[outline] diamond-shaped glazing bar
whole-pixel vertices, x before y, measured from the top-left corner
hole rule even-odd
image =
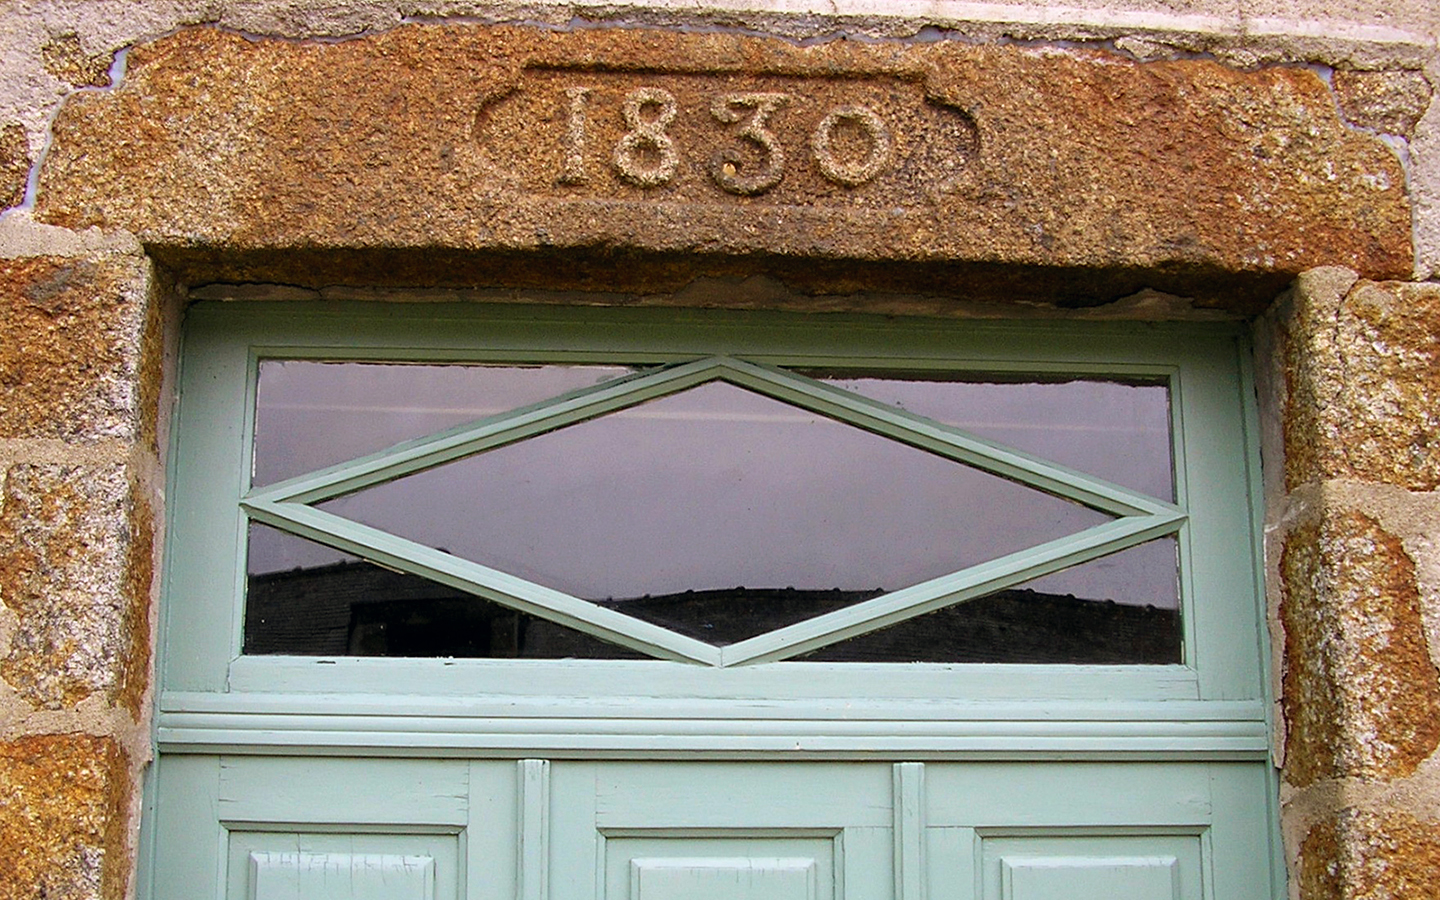
[[[242,504],[253,520],[297,534],[390,568],[400,570],[584,632],[607,641],[665,659],[720,666],[719,648],[535,583],[387,533],[303,504],[247,501]]]
[[[1184,515],[1147,515],[1127,517],[934,579],[724,647],[721,651],[722,666],[773,661],[794,656],[948,606],[979,597],[1114,552],[1174,531]]]
[[[723,665],[769,661],[787,657],[1081,563],[1177,530],[1186,516],[1178,507],[800,375],[729,358],[713,357],[618,379],[443,432],[252,492],[241,504],[253,518],[392,567],[417,574],[662,658]],[[723,381],[1119,517],[1108,523],[726,647],[722,650],[534,583],[318,510],[309,505],[713,381]]]

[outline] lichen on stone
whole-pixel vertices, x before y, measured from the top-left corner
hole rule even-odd
[[[1284,352],[1288,385],[1284,426],[1287,483],[1291,486],[1331,478],[1378,482],[1421,491],[1440,488],[1440,285],[1357,281],[1341,295],[1325,288],[1319,279],[1312,290],[1303,279],[1296,294]]]
[[[123,900],[130,871],[128,825],[130,778],[124,754],[112,739],[87,735],[41,735],[0,742],[0,900]]]
[[[47,72],[75,87],[108,87],[111,82],[109,73],[112,57],[109,53],[86,53],[78,34],[72,31],[54,36],[41,47],[42,64]]]
[[[1301,787],[1326,778],[1350,777],[1384,779],[1409,775],[1440,746],[1440,674],[1431,658],[1422,619],[1415,567],[1399,541],[1362,513],[1336,511],[1296,528],[1286,537],[1281,563],[1285,660],[1282,706],[1287,728],[1285,774],[1288,782]]]
[[[6,470],[0,501],[0,601],[17,618],[7,655],[0,662],[0,676],[35,708],[69,708],[95,693],[117,701],[130,668],[148,664],[148,652],[135,661],[127,656],[148,647],[147,626],[150,576],[150,521],[147,513],[137,514],[137,504],[123,465],[83,466],[17,464]],[[138,712],[138,699],[126,696],[127,706]]]
[[[23,202],[32,161],[27,135],[24,128],[20,124],[10,123],[0,127],[0,209],[19,205]]]
[[[1440,823],[1419,820],[1405,812],[1347,809],[1313,827],[1301,845],[1298,876],[1300,896],[1306,900],[1427,900],[1440,896]]]
[[[43,257],[0,261],[0,317],[6,322],[6,339],[0,342],[0,438],[57,438],[86,441],[108,438],[132,438],[143,432],[140,379],[152,376],[140,367],[147,323],[144,264],[132,256],[109,255],[75,259]]]

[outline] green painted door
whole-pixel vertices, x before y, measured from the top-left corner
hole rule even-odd
[[[642,900],[974,897],[989,900],[1198,900],[1209,897],[1263,897],[1270,891],[1268,781],[1262,768],[1244,763],[933,762],[929,763],[423,760],[181,755],[162,760],[153,889],[159,897],[195,896],[195,885],[222,885],[217,896],[271,900],[342,898],[638,898]]]
[[[148,898],[419,900],[1217,900],[1280,897],[1254,538],[1254,431],[1243,340],[1229,328],[1073,327],[686,313],[373,306],[224,306],[197,306],[187,322],[174,450],[156,761],[147,783],[142,894]]]

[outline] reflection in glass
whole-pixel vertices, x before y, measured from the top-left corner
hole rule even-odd
[[[888,593],[884,589],[854,590],[839,589],[811,590],[792,588],[742,588],[703,590],[616,600],[597,601],[601,605],[717,646],[727,645],[861,602]]]
[[[863,662],[1129,664],[1179,664],[1183,659],[1175,538],[1169,536],[1008,589],[954,605],[796,657],[800,661]]]
[[[319,504],[327,511],[721,645],[1083,530],[1110,519],[1102,513],[728,384],[714,382]]]
[[[1164,384],[1087,380],[1004,380],[984,381],[926,380],[924,376],[858,377],[821,373],[825,382],[1152,496],[1174,501],[1174,486],[1168,389]]]
[[[520,366],[441,364],[399,364],[289,360],[261,360],[257,388],[253,485],[262,486],[389,447],[399,442],[514,409],[630,373],[629,369],[616,366]]]
[[[645,658],[642,654],[417,576],[396,572],[263,525],[250,526],[251,551],[244,626],[244,654],[253,655],[345,656],[434,658],[625,659]]]

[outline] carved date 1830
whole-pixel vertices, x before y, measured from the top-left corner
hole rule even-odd
[[[793,100],[790,93],[757,91],[722,94],[714,98],[709,113],[719,123],[738,126],[733,137],[749,143],[758,156],[759,164],[749,163],[735,147],[718,147],[710,154],[709,175],[721,189],[739,196],[759,195],[776,186],[785,175],[786,153],[781,141],[770,128],[771,117]],[[638,87],[625,96],[621,113],[628,129],[613,146],[611,161],[618,177],[641,188],[667,185],[677,174],[681,151],[667,130],[678,114],[675,95],[660,87]],[[893,139],[879,114],[862,105],[845,105],[832,108],[811,134],[809,149],[820,172],[832,182],[852,188],[870,182],[885,170],[893,152]],[[588,123],[591,87],[571,86],[564,90],[569,106],[562,167],[557,179],[560,184],[584,184],[589,180]],[[868,151],[858,158],[841,158],[832,147],[834,131],[847,124],[860,129],[868,143]]]
[[[577,199],[631,201],[642,197],[674,203],[710,204],[723,198],[786,206],[833,205],[887,209],[937,201],[971,175],[978,153],[978,132],[968,112],[927,96],[923,84],[902,79],[624,72],[538,68],[525,70],[515,87],[483,103],[475,118],[477,143],[498,184]]]

